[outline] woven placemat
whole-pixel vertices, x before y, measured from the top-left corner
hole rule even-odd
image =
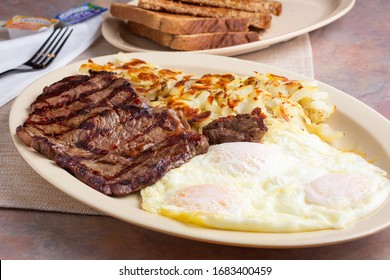
[[[0,206],[3,207],[13,208],[34,209],[48,211],[55,211],[85,214],[99,214],[99,212],[94,210],[83,204],[57,189],[47,182],[34,171],[24,160],[19,154],[13,143],[8,126],[8,117],[12,102],[10,102],[0,109],[0,149],[1,153],[0,162]]]
[[[12,140],[8,125],[8,120],[9,112],[13,102],[12,101],[0,108],[0,207],[28,209],[84,214],[100,215],[99,211],[94,210],[57,189],[42,178],[29,166],[19,154]],[[237,57],[242,59],[259,62],[276,66],[311,77],[313,77],[313,68],[311,47],[308,34],[304,34],[292,40],[271,47],[267,49],[238,56]],[[107,44],[104,40],[100,39],[91,48],[76,59],[77,60],[94,57],[104,54],[104,50],[107,51]]]

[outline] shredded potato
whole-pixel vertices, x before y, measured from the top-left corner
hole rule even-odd
[[[327,93],[319,90],[315,81],[304,81],[290,80],[284,77],[273,74],[263,74],[255,72],[252,76],[239,76],[233,73],[196,75],[184,73],[178,70],[166,69],[152,65],[144,61],[137,59],[126,60],[125,56],[119,54],[118,59],[115,63],[108,63],[104,65],[95,64],[92,60],[82,65],[80,71],[85,72],[89,70],[100,71],[112,71],[129,80],[133,85],[137,93],[146,97],[154,107],[162,107],[166,106],[182,112],[193,128],[199,131],[207,124],[221,116],[250,113],[258,106],[268,118],[275,118],[294,123],[308,132],[316,134],[325,141],[330,142],[340,137],[342,134],[331,129],[328,125],[324,124],[335,111],[335,105],[327,103]]]

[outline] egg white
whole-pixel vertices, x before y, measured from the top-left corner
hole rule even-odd
[[[302,130],[298,126],[273,119],[267,123],[269,129],[263,138],[263,143],[236,142],[211,146],[208,153],[197,156],[181,167],[171,170],[155,184],[142,190],[142,208],[147,211],[182,221],[212,228],[247,231],[270,232],[295,232],[343,228],[369,215],[380,207],[388,197],[390,192],[390,182],[386,177],[386,172],[369,163],[354,153],[343,152],[333,148],[316,136]]]

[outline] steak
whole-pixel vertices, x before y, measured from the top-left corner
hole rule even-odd
[[[255,108],[251,114],[244,114],[230,115],[226,117],[220,117],[216,119],[207,125],[203,127],[202,133],[208,138],[210,145],[223,143],[230,142],[259,142],[264,134],[268,129],[264,121],[266,116],[262,113],[260,108]]]
[[[109,72],[95,72],[91,71],[89,75],[78,75],[67,77],[43,89],[43,93],[37,97],[31,106],[31,113],[23,125],[18,127],[16,131],[18,136],[29,146],[53,160],[60,166],[91,187],[107,195],[126,195],[154,183],[167,173],[170,169],[178,167],[196,155],[207,152],[208,144],[206,137],[193,131],[180,113],[168,108],[152,108],[144,97],[138,95],[128,81]]]

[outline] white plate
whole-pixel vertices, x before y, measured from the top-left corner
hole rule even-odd
[[[48,74],[28,86],[15,101],[10,112],[10,130],[15,144],[20,153],[36,172],[59,189],[84,203],[109,215],[130,223],[160,232],[191,239],[209,242],[240,246],[257,247],[299,247],[316,246],[337,243],[366,236],[383,229],[390,225],[390,204],[389,200],[380,211],[350,227],[342,230],[328,230],[312,232],[281,234],[273,234],[227,231],[203,228],[178,222],[164,217],[148,213],[140,209],[140,198],[138,193],[119,198],[108,197],[92,189],[43,156],[27,146],[18,139],[14,130],[26,120],[29,106],[42,91],[43,87],[61,79],[66,76],[76,74],[81,62],[63,67]],[[334,127],[346,132],[345,143],[352,148],[362,148],[367,153],[369,158],[375,158],[377,165],[389,172],[390,168],[390,121],[358,100],[326,84],[319,83],[320,89],[328,92],[332,102],[336,104],[338,110],[333,119]],[[256,70],[263,73],[270,72],[293,79],[309,79],[300,75],[267,65],[226,57],[200,54],[178,53],[151,53],[133,53],[127,54],[129,58],[135,57],[163,67],[182,70],[188,73],[213,73],[234,72],[241,75],[251,75]],[[96,63],[104,63],[115,60],[116,55],[93,58]]]
[[[198,53],[202,53],[231,56],[242,54],[265,48],[277,43],[289,40],[300,35],[314,30],[324,26],[338,19],[347,13],[355,5],[355,0],[286,0],[281,2],[283,3],[283,10],[281,16],[273,16],[271,28],[260,35],[260,41],[234,46],[209,50],[195,51]],[[102,29],[102,33],[105,39],[111,44],[123,50],[131,52],[162,51],[174,52],[174,50],[161,46],[151,40],[137,36],[127,31],[126,24],[121,20],[109,17],[103,22]]]

